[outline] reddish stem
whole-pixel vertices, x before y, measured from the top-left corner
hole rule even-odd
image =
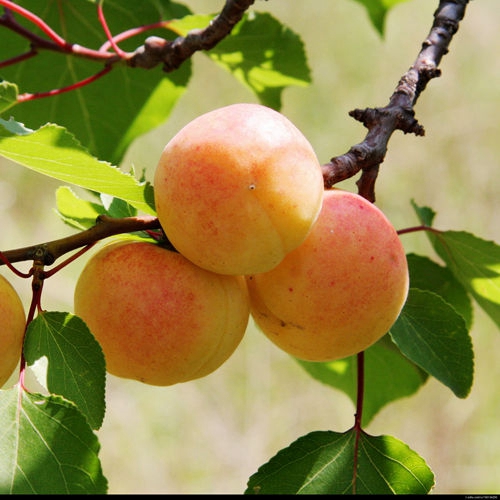
[[[0,260],[15,274],[19,277],[24,278],[28,278],[32,276],[32,271],[31,269],[29,273],[24,273],[18,270],[13,266],[5,255],[0,251]]]
[[[16,64],[31,58],[32,57],[37,55],[37,51],[35,50],[30,50],[30,51],[0,62],[0,68],[6,67],[10,65]]]
[[[19,14],[27,19],[38,27],[46,34],[59,46],[67,50],[71,48],[71,44],[67,42],[53,30],[44,21],[33,13],[26,9],[9,0],[0,0],[0,5],[1,5]]]
[[[362,417],[363,409],[364,387],[364,353],[363,351],[357,354],[357,393],[356,410],[354,427],[355,435],[353,469],[352,494],[356,494],[357,467],[359,448],[359,441],[362,430]]]
[[[162,28],[166,28],[172,21],[160,21],[155,23],[147,25],[137,27],[124,31],[113,37],[109,39],[99,48],[99,52],[106,52],[110,47],[114,48],[114,44],[138,35],[150,30],[155,29]]]
[[[92,248],[96,242],[89,244],[81,249],[77,252],[50,270],[44,273],[43,279],[47,278],[53,275],[60,270],[72,262]]]
[[[103,0],[100,0],[97,5],[98,18],[101,25],[111,46],[116,53],[118,55],[122,58],[126,58],[127,56],[126,52],[125,52],[119,48],[115,40],[112,36],[105,17],[102,6]]]
[[[401,229],[397,231],[397,234],[400,235],[414,232],[423,231],[428,231],[436,233],[442,232],[430,226],[424,225],[420,225],[418,226],[417,226]]]
[[[33,320],[37,311],[41,312],[41,298],[43,286],[43,274],[44,276],[43,266],[39,263],[35,262],[29,273],[33,275],[32,286],[32,297],[27,317],[24,335],[25,336],[29,325]],[[22,389],[26,391],[25,383],[26,361],[23,351],[21,353],[19,379],[19,384]]]
[[[25,102],[31,100],[54,96],[55,95],[59,95],[63,93],[77,89],[89,84],[97,80],[106,74],[112,69],[112,65],[107,65],[104,69],[97,73],[85,79],[70,85],[69,86],[51,90],[52,91],[33,93],[28,93],[20,94],[17,99],[18,102]]]

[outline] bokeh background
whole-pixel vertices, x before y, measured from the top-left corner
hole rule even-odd
[[[345,431],[353,425],[354,407],[344,394],[326,387],[311,379],[293,359],[278,350],[251,323],[242,344],[224,366],[204,379],[164,389],[108,376],[104,426],[98,431],[103,468],[112,493],[243,493],[249,476],[278,451],[301,436],[315,430]],[[418,224],[409,200],[436,210],[435,226],[441,229],[465,230],[500,244],[500,57],[500,45],[498,0],[471,1],[465,18],[441,66],[443,77],[432,80],[416,106],[417,119],[426,127],[425,138],[394,134],[377,183],[377,203],[398,229]],[[381,38],[372,27],[363,8],[354,0],[256,0],[253,9],[272,13],[304,38],[314,83],[306,88],[289,88],[283,93],[283,111],[308,137],[323,163],[364,139],[365,129],[347,115],[351,109],[386,105],[400,77],[413,62],[429,30],[438,0],[411,0],[395,7],[387,16],[385,37]],[[500,397],[499,328],[477,307],[472,335],[475,352],[475,382],[468,398],[461,400],[436,380],[430,380],[415,396],[397,401],[382,410],[366,430],[372,435],[388,434],[404,441],[425,459],[436,475],[435,494],[500,492]],[[0,159],[0,249],[5,250],[59,238],[72,233],[55,215],[55,189],[61,184]],[[145,169],[150,180],[163,146],[176,131],[200,113],[237,101],[255,102],[255,97],[201,54],[194,55],[194,77],[167,124],[140,138],[130,149],[121,167]],[[45,284],[43,305],[47,310],[72,310],[73,285],[86,259],[80,259]],[[402,237],[406,250],[433,256],[423,232]],[[195,13],[214,13],[222,6],[223,0],[185,0]],[[29,283],[13,277],[2,267],[25,300],[29,303]],[[354,190],[356,177],[338,186]]]

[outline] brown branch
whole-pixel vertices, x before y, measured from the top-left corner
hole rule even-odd
[[[94,243],[105,238],[119,234],[160,229],[161,227],[157,218],[152,216],[144,216],[117,218],[102,215],[97,218],[95,226],[76,234],[49,242],[12,250],[2,252],[2,256],[10,263],[33,260],[36,258],[42,265],[51,265],[60,257],[69,252]],[[0,265],[6,264],[0,257]]]
[[[384,161],[389,140],[395,130],[399,130],[421,136],[426,132],[414,117],[414,106],[421,93],[431,79],[440,76],[439,64],[442,58],[448,51],[448,47],[462,20],[469,0],[440,0],[438,8],[435,12],[433,25],[414,63],[406,73],[402,76],[387,105],[381,108],[355,109],[348,114],[360,122],[369,130],[362,142],[351,147],[347,153],[331,159],[329,163],[323,165],[323,173],[325,188],[330,188],[335,184],[353,176],[361,170],[362,174],[357,183],[359,194],[371,201],[375,201],[375,184],[380,165]]]
[[[155,36],[146,39],[145,44],[137,49],[127,61],[128,66],[150,69],[161,63],[165,72],[170,72],[176,69],[197,51],[211,49],[231,32],[233,28],[242,18],[246,11],[256,0],[227,0],[221,12],[211,22],[206,28],[191,31],[184,37],[179,37],[172,42]]]

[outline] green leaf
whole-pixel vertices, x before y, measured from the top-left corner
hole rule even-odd
[[[306,86],[311,82],[310,71],[307,62],[303,43],[299,36],[269,14],[252,12],[244,17],[233,29],[230,35],[208,52],[208,56],[223,68],[231,73],[242,83],[257,95],[261,103],[275,109],[281,109],[281,96],[283,89],[289,86]],[[184,36],[192,29],[206,27],[213,16],[190,16],[185,19],[173,22],[172,29]]]
[[[500,325],[500,246],[494,242],[481,239],[467,232],[446,231],[438,233],[430,233],[429,237],[435,250],[448,266],[455,276],[470,293],[481,307],[499,327]]]
[[[189,60],[176,71],[167,75],[159,66],[150,70],[128,67],[118,64],[108,73],[99,79],[78,89],[49,97],[24,102],[15,106],[15,118],[33,128],[38,128],[48,122],[56,123],[65,127],[72,132],[93,155],[119,165],[128,147],[135,138],[156,127],[167,119],[178,100],[185,91],[192,71]],[[2,78],[18,85],[20,93],[44,92],[65,87],[93,76],[104,68],[104,62],[66,55],[48,50],[40,50],[37,55],[24,62],[2,68]],[[68,41],[97,51],[106,40],[106,36],[99,22],[95,4],[87,1],[59,2],[52,0],[40,2],[28,0],[17,2],[39,16],[59,34],[69,36]],[[191,12],[186,7],[167,0],[153,0],[137,2],[133,0],[106,0],[104,10],[112,34],[116,35],[127,30],[157,22],[162,19],[181,17]],[[12,31],[3,30],[0,48],[0,61],[24,53],[29,49],[29,42]],[[173,38],[174,34],[166,29],[156,29],[141,33],[120,43],[121,49],[131,52],[140,47],[148,36],[155,35],[167,38]],[[33,25],[20,16],[15,16],[18,21],[33,30]]]
[[[101,199],[108,215],[112,217],[120,218],[125,217],[131,217],[137,215],[137,210],[132,206],[125,201],[115,197],[110,196],[105,194],[101,194]]]
[[[106,162],[100,161],[87,152],[75,138],[64,128],[57,125],[49,124],[29,134],[23,135],[1,134],[2,127],[0,122],[0,155],[17,163],[40,173],[81,187],[115,196],[126,201],[137,209],[150,214],[155,214],[153,188],[149,183],[140,183],[135,178]]]
[[[359,437],[359,445],[357,470],[354,475],[356,430],[352,429],[344,433],[338,433],[330,431],[316,431],[301,437],[288,447],[282,450],[250,477],[245,494],[418,494],[427,494],[434,485],[434,475],[423,459],[404,443],[390,436],[371,436],[361,431]]]
[[[367,425],[381,408],[393,401],[413,394],[427,381],[427,374],[402,354],[387,335],[364,352],[364,368],[365,377],[362,423],[363,427]],[[323,363],[302,361],[297,359],[298,363],[315,379],[325,384],[342,391],[356,404],[357,392],[357,355],[339,360]]]
[[[107,490],[107,481],[103,475],[98,455],[100,444],[85,419],[74,405],[58,396],[46,396],[24,392],[19,385],[7,391],[0,391],[0,441],[1,445],[0,462],[0,494],[105,494]]]
[[[390,331],[390,335],[403,354],[453,391],[457,397],[464,398],[469,394],[473,380],[473,360],[474,356],[471,339],[463,317],[437,294],[427,291],[410,288],[408,298],[402,312]]]
[[[8,82],[2,81],[0,84],[0,115],[10,109],[17,104],[17,99],[18,91],[17,86]]]
[[[462,231],[446,231],[434,230],[426,232],[430,241],[437,254],[441,257],[455,277],[473,297],[480,306],[499,327],[500,325],[500,246],[495,242],[482,239],[470,233]],[[414,208],[422,223],[431,226],[433,217],[426,217],[431,209],[418,207],[414,202]]]
[[[386,16],[389,10],[398,4],[408,0],[355,0],[366,8],[367,12],[372,23],[375,28],[380,35],[384,34]]]
[[[67,224],[79,230],[85,230],[95,225],[98,216],[107,212],[102,205],[79,198],[69,186],[62,186],[56,190],[56,201],[58,214]]]
[[[421,207],[416,204],[414,200],[411,201],[412,206],[417,214],[422,224],[429,226],[432,226],[433,221],[437,213],[429,207]]]
[[[463,316],[469,329],[472,325],[473,315],[471,300],[466,290],[448,268],[439,265],[426,257],[420,256],[413,254],[408,254],[407,259],[409,268],[410,282],[410,287],[434,292],[441,296],[447,302],[455,308],[457,312]]]
[[[91,426],[96,429],[101,426],[105,411],[105,362],[102,349],[85,324],[80,318],[69,313],[57,312],[42,312],[28,326],[24,347],[24,355],[28,364],[32,366],[39,358],[46,357],[48,361],[47,377],[46,386],[49,392],[63,396],[77,405],[80,410],[88,419]]]

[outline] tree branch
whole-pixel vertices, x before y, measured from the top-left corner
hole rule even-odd
[[[18,249],[1,252],[0,261],[0,265],[6,264],[5,260],[10,263],[37,259],[42,265],[51,265],[60,257],[69,252],[94,243],[105,238],[119,234],[160,229],[162,229],[157,218],[152,216],[144,216],[117,218],[102,215],[97,218],[96,225],[82,232],[59,239],[48,242]]]
[[[184,37],[179,37],[172,42],[159,37],[149,37],[143,46],[138,48],[127,61],[128,66],[150,69],[161,63],[165,72],[170,72],[178,68],[183,62],[191,57],[196,51],[205,50],[210,50],[229,34],[233,28],[242,18],[246,11],[256,0],[227,0],[220,14],[216,16],[206,28],[191,31]]]
[[[0,6],[4,6],[4,13],[0,18],[0,25],[5,27],[25,38],[30,42],[30,52],[0,62],[0,67],[12,65],[34,56],[42,49],[71,55],[91,60],[105,62],[105,73],[118,62],[133,67],[151,69],[162,63],[164,72],[174,71],[197,51],[211,49],[229,34],[255,0],[226,0],[222,10],[205,29],[192,30],[184,37],[179,37],[172,41],[156,36],[147,37],[144,44],[132,52],[124,52],[117,46],[117,42],[155,28],[168,27],[169,21],[163,21],[131,29],[112,37],[106,22],[102,9],[102,3],[98,3],[98,17],[108,39],[98,50],[67,42],[40,18],[29,11],[8,0],[0,0]],[[101,76],[102,72],[67,87],[60,89],[23,96],[22,100],[51,96],[88,84]],[[23,16],[43,31],[50,38],[45,38],[32,32],[16,21],[13,12]],[[114,52],[108,52],[107,48],[113,48]]]
[[[366,137],[362,142],[351,147],[347,153],[331,159],[329,163],[323,165],[323,173],[325,188],[330,188],[335,184],[353,176],[361,170],[362,174],[357,183],[359,194],[371,201],[375,201],[375,184],[380,165],[384,160],[387,150],[387,144],[394,131],[399,130],[421,136],[425,134],[424,129],[414,117],[414,105],[430,80],[440,75],[439,64],[442,58],[448,51],[448,47],[462,20],[469,0],[440,0],[438,8],[435,12],[433,25],[414,63],[401,78],[387,105],[381,108],[355,109],[348,114],[362,123],[368,130]]]

